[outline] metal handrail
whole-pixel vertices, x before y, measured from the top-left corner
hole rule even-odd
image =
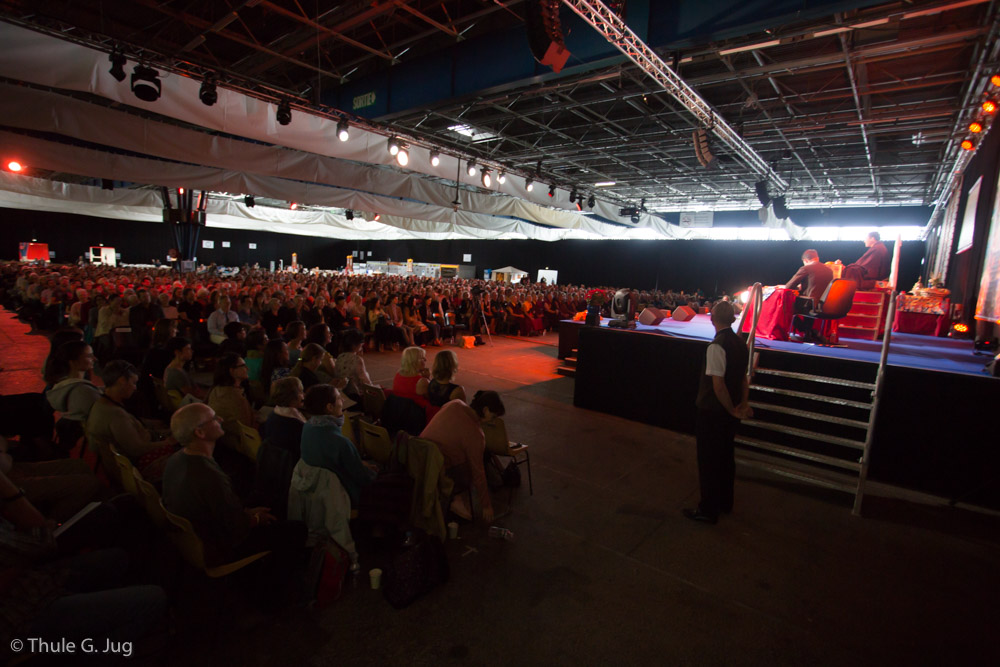
[[[756,282],[751,288],[751,293],[748,299],[748,308],[744,308],[739,321],[738,331],[742,332],[744,322],[751,303],[752,303],[753,315],[752,324],[747,342],[749,357],[747,371],[747,376],[751,378],[754,365],[754,353],[757,324],[759,320],[763,299],[762,294],[763,288],[761,282]]]
[[[879,364],[875,382],[867,432],[862,455],[862,462],[852,514],[860,516],[863,495],[868,473],[870,455],[873,439],[875,421],[877,416],[880,398],[884,387],[884,374],[889,348],[898,292],[894,289],[890,292],[889,305],[887,311]]]

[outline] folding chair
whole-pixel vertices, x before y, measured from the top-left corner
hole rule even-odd
[[[527,468],[529,484],[529,495],[533,495],[533,488],[530,461],[530,455],[527,445],[510,441],[508,437],[503,419],[498,417],[482,424],[485,437],[485,443],[487,451],[498,456],[504,456],[512,458],[517,466],[526,464]]]
[[[359,436],[362,443],[364,452],[373,460],[382,465],[388,464],[391,456],[392,448],[392,441],[386,429],[382,427],[367,422],[359,419],[358,424]]]

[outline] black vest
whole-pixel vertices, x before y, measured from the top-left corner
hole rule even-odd
[[[737,334],[730,328],[725,328],[718,332],[712,343],[721,345],[725,353],[726,365],[724,380],[732,402],[734,406],[741,402],[743,381],[748,365],[748,350],[741,336]],[[706,360],[702,362],[699,389],[696,401],[696,405],[698,409],[724,413],[724,408],[714,393],[712,377],[705,374],[707,362],[707,355]]]

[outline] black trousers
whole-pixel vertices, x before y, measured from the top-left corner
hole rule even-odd
[[[699,510],[708,516],[717,517],[720,512],[730,513],[733,507],[733,492],[735,473],[734,448],[734,439],[739,421],[724,413],[698,409],[696,427],[697,457],[699,474],[700,494]]]

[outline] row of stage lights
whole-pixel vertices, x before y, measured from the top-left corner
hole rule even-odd
[[[244,195],[244,204],[249,208],[255,207],[255,197],[252,195]],[[346,220],[350,221],[355,218],[355,212],[351,209],[345,209],[344,213]],[[299,209],[299,204],[296,202],[289,202],[289,209],[294,211]],[[376,222],[380,221],[381,217],[380,213],[375,213],[372,220]],[[184,192],[182,188],[180,192]]]
[[[969,136],[961,142],[961,148],[968,151],[974,150],[978,145],[983,132],[988,129],[1000,106],[996,94],[1000,87],[1000,74],[993,74],[990,79],[991,93],[984,93],[985,98],[981,104],[976,114],[976,118],[968,125]]]

